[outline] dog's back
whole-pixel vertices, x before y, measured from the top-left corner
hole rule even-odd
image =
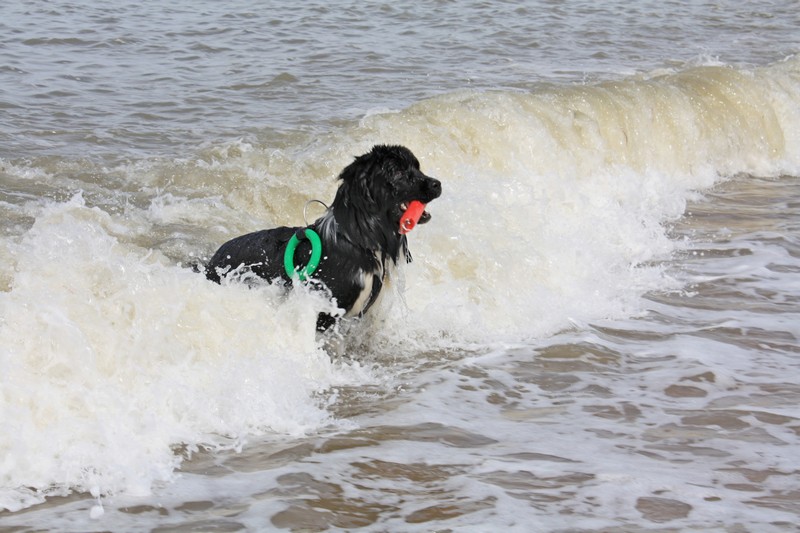
[[[206,276],[209,280],[219,283],[224,276],[239,268],[245,268],[262,278],[272,281],[279,278],[290,281],[283,270],[283,253],[288,243],[298,228],[284,227],[258,231],[235,238],[227,242],[220,247],[206,266]],[[305,257],[303,248],[298,246],[297,257]]]

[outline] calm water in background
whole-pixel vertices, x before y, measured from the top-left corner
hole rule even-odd
[[[800,254],[800,11],[796,2],[617,2],[427,3],[416,6],[335,2],[290,6],[229,2],[111,3],[32,2],[0,7],[0,456],[0,528],[68,530],[225,530],[362,528],[379,531],[563,531],[650,530],[791,531],[798,519]],[[431,206],[433,221],[409,236],[415,260],[394,283],[382,308],[339,343],[340,356],[331,358],[313,332],[320,301],[314,294],[212,286],[183,265],[203,259],[230,236],[270,225],[299,224],[306,199],[331,199],[337,172],[355,156],[380,142],[407,144],[445,185],[445,195]]]
[[[488,2],[463,6],[453,2],[434,2],[408,7],[386,3],[304,2],[303,8],[279,2],[173,2],[169,5],[113,1],[109,2],[37,2],[3,6],[3,157],[53,155],[74,158],[177,155],[205,143],[251,135],[268,142],[272,135],[335,130],[376,109],[400,109],[434,95],[467,89],[535,88],[542,82],[583,82],[713,59],[732,64],[767,64],[795,54],[798,38],[794,23],[798,15],[794,2],[752,2],[745,6],[723,2],[644,2],[597,5],[592,2]]]

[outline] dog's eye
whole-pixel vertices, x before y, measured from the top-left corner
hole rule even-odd
[[[391,186],[401,183],[405,180],[404,172],[397,170],[393,169],[386,174],[388,183]]]

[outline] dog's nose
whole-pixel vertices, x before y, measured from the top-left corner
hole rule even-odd
[[[434,198],[440,197],[442,190],[442,186],[440,181],[436,179],[429,177],[427,183],[427,188],[430,195]]]

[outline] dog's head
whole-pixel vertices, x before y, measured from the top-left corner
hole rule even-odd
[[[356,232],[374,239],[382,239],[390,249],[394,242],[401,243],[399,234],[400,220],[410,202],[416,200],[425,204],[441,196],[441,182],[426,175],[420,169],[419,162],[410,150],[402,146],[377,145],[369,152],[357,158],[340,173],[341,183],[332,206],[336,220],[342,230],[353,240]],[[418,224],[424,224],[432,218],[426,210],[419,219]]]

